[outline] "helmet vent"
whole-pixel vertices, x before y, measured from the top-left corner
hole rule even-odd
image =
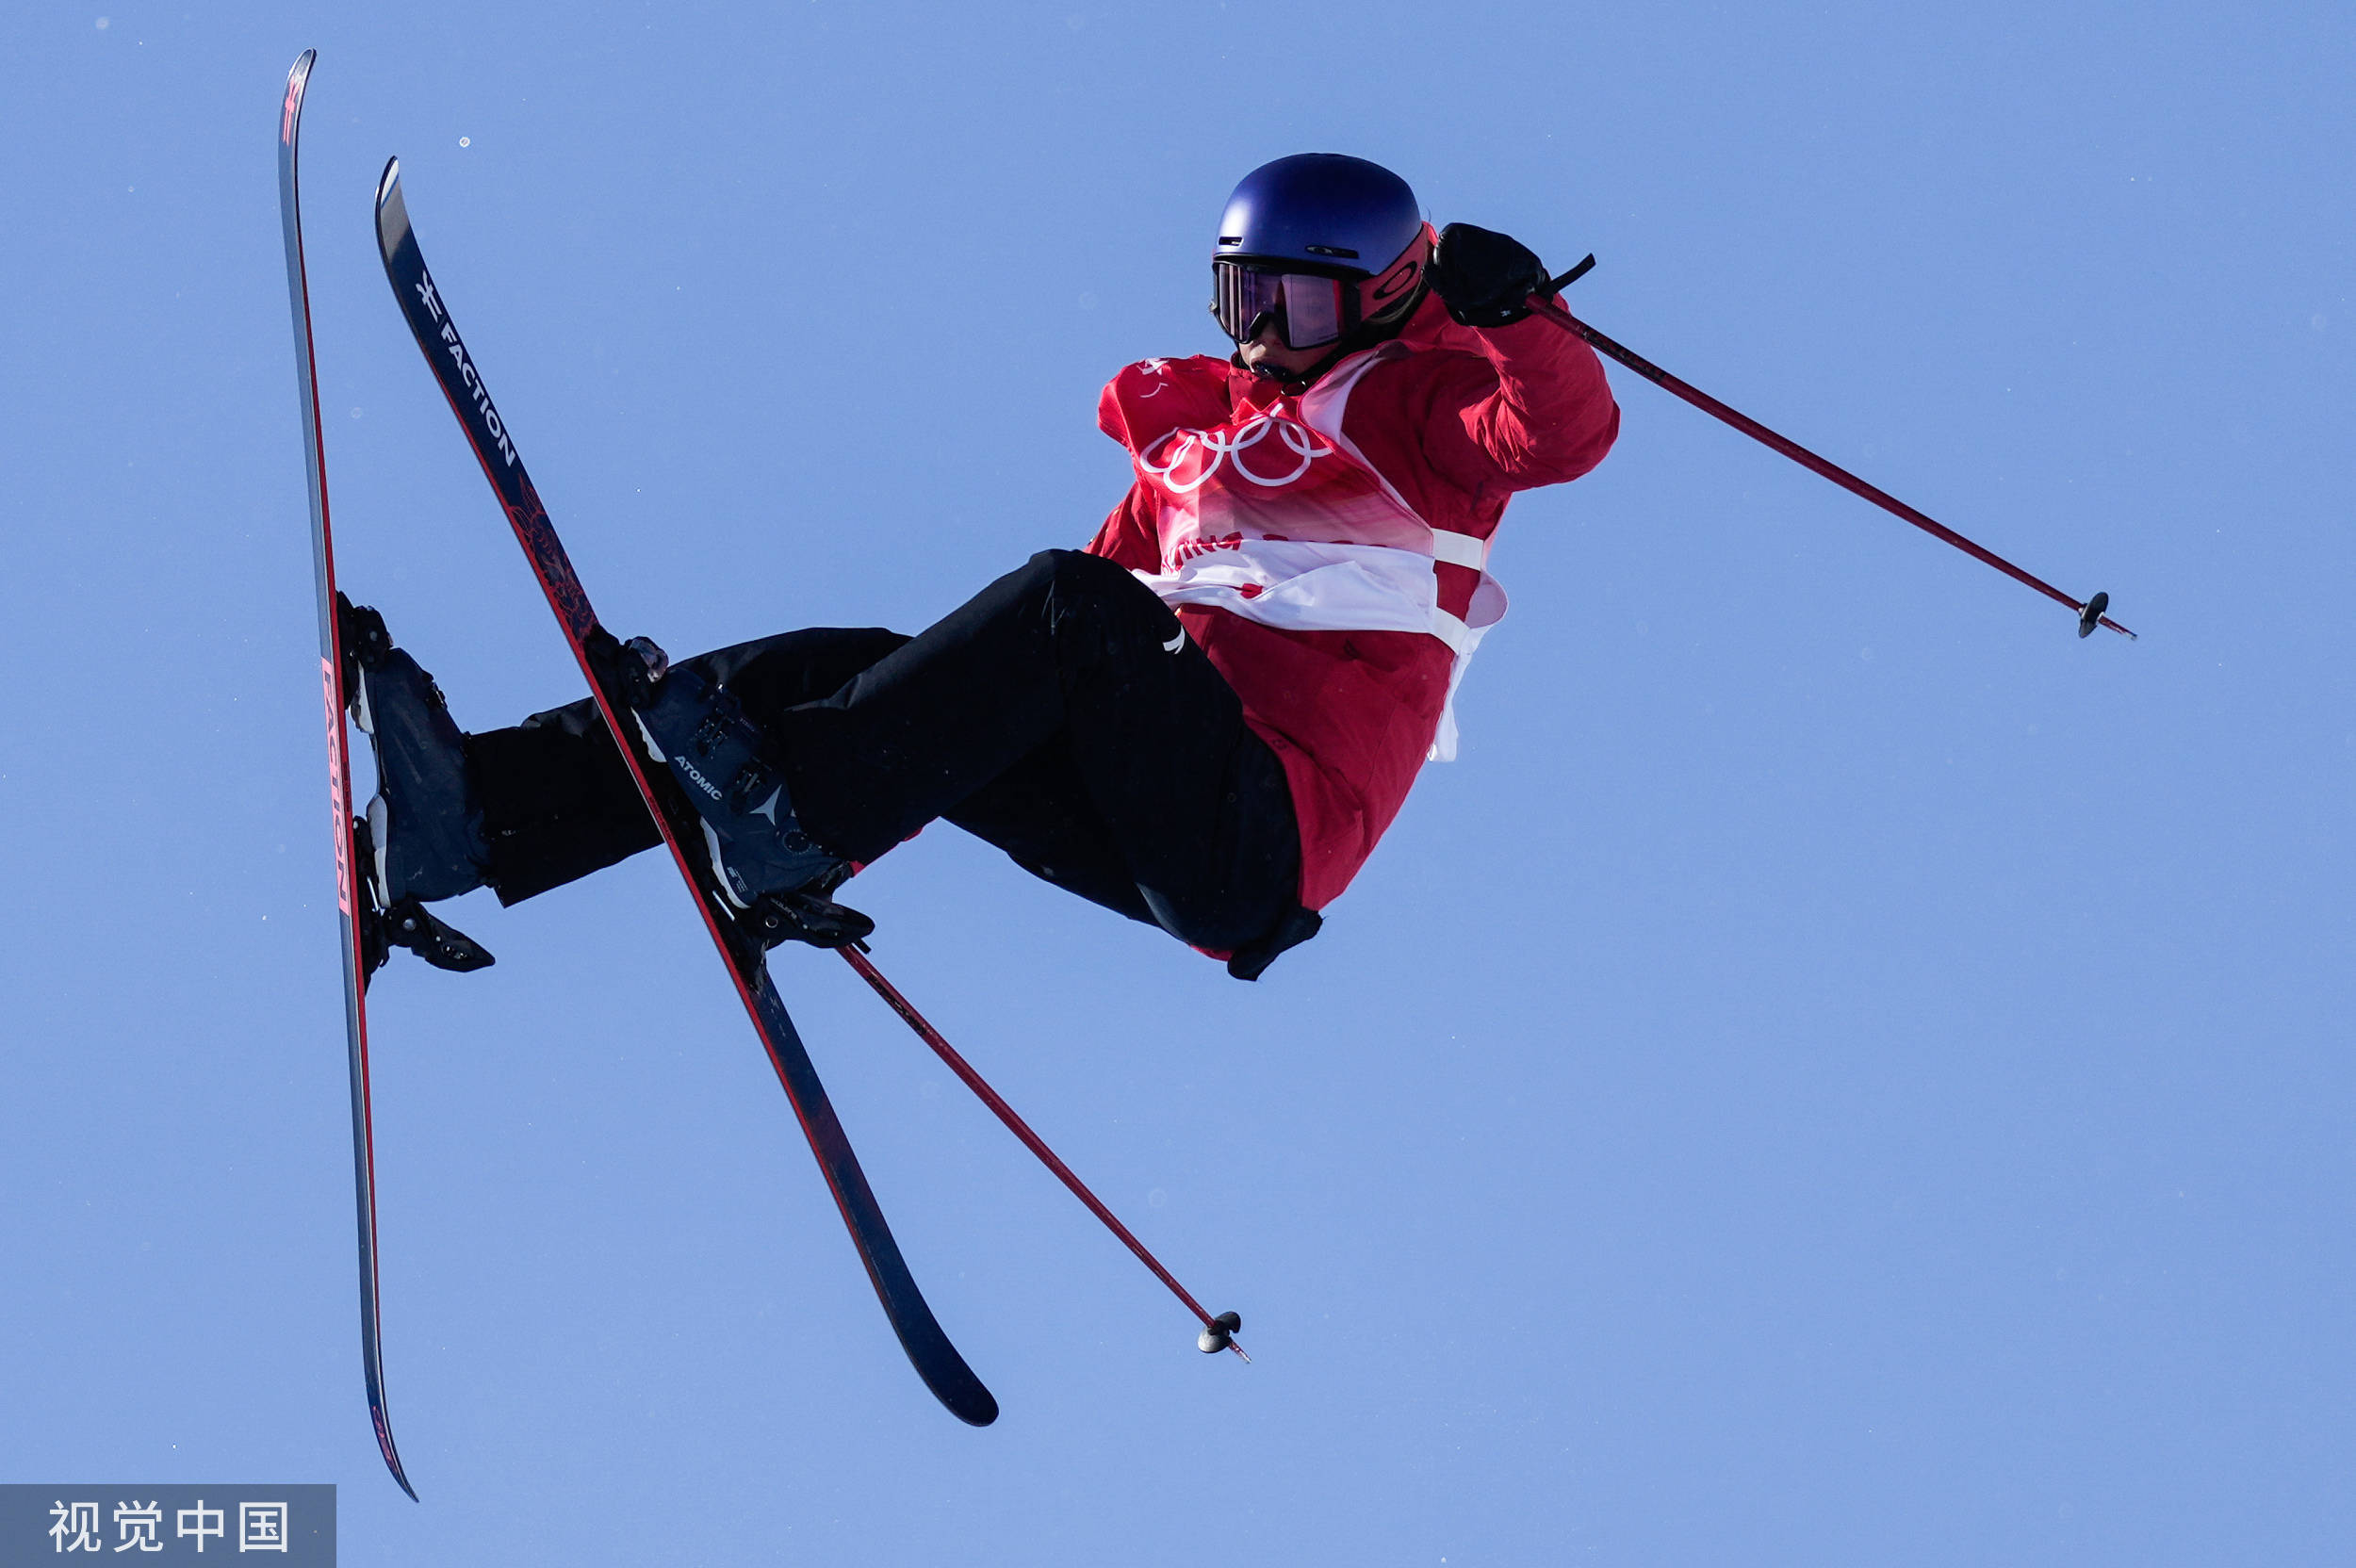
[[[1223,245],[1239,245],[1243,240],[1240,236],[1222,235],[1219,237],[1218,243]]]
[[[1302,247],[1308,253],[1350,259],[1359,259],[1360,253],[1357,250],[1341,247],[1311,244]]]

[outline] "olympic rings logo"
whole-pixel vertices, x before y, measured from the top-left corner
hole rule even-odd
[[[1235,428],[1232,433],[1197,430],[1174,430],[1148,446],[1137,458],[1141,469],[1174,492],[1187,494],[1209,481],[1231,458],[1235,471],[1244,479],[1266,489],[1289,485],[1304,476],[1317,458],[1332,455],[1336,449],[1320,443],[1314,432],[1294,420],[1262,414]],[[1297,461],[1289,472],[1271,477],[1253,470],[1244,455],[1273,433]],[[1173,477],[1176,470],[1197,449],[1209,455],[1200,473],[1185,481]],[[1167,462],[1157,461],[1157,455],[1167,455]]]

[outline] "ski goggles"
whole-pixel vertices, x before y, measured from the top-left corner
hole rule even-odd
[[[1350,306],[1355,303],[1356,281],[1305,272],[1273,270],[1243,262],[1219,259],[1213,262],[1215,288],[1211,308],[1222,330],[1239,345],[1251,341],[1273,322],[1285,347],[1297,351],[1324,346],[1338,341],[1352,325]]]

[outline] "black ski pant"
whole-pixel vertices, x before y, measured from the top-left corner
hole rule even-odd
[[[772,740],[803,828],[837,856],[871,862],[933,820],[944,819],[999,847],[1033,874],[1202,948],[1243,953],[1245,977],[1316,929],[1317,918],[1299,907],[1300,834],[1280,760],[1245,723],[1237,695],[1157,596],[1119,565],[1093,555],[1044,551],[916,638],[878,629],[810,629],[736,645],[691,662],[726,686]],[[656,845],[661,840],[593,703],[586,699],[467,741],[492,854],[491,882],[511,905]]]

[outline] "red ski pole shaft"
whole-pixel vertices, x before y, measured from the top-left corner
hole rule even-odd
[[[1565,311],[1541,310],[1535,313],[1578,335],[1599,351],[1684,400],[1759,441],[1807,468],[2065,606],[2080,616],[2082,637],[2099,625],[2132,638],[2136,634],[2103,613],[2108,596],[2099,593],[2089,601],[2081,601],[1855,475],[1658,367]],[[1585,270],[1587,262],[1548,286],[1551,293]]]
[[[1080,1201],[1150,1269],[1209,1331],[1219,1323],[1127,1228],[855,945],[837,949],[855,971]],[[1223,1347],[1243,1353],[1230,1340]]]

